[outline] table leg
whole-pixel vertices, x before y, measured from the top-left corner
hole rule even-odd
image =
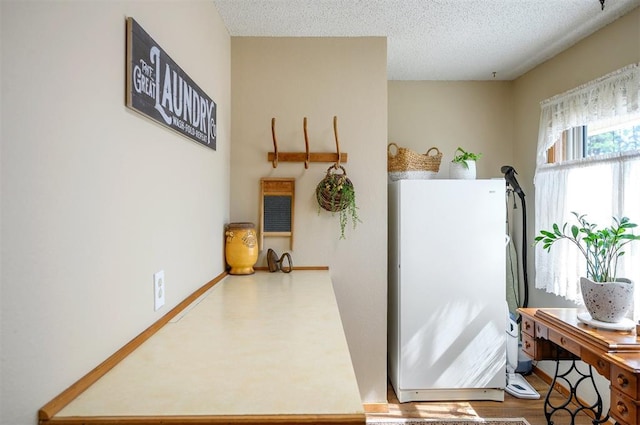
[[[595,425],[607,422],[609,418],[608,412],[603,418],[603,406],[602,399],[594,380],[591,366],[587,364],[588,368],[588,372],[584,372],[578,369],[576,362],[579,358],[573,355],[571,361],[571,366],[563,373],[560,372],[560,356],[563,351],[559,349],[557,354],[556,363],[556,370],[544,403],[545,415],[548,425],[554,425],[553,416],[560,412],[567,413],[571,418],[570,425],[575,425],[575,419],[577,414],[581,412],[592,412],[592,423]],[[558,405],[553,405],[550,396],[557,382],[561,380],[569,391],[568,398]],[[577,390],[581,386],[590,385],[595,392],[597,399],[593,404],[588,405],[578,397]]]

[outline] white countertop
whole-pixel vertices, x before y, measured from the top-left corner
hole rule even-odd
[[[55,415],[55,418],[101,416],[299,415],[365,415],[328,271],[294,271],[289,274],[261,272],[247,276],[227,276],[90,387]]]

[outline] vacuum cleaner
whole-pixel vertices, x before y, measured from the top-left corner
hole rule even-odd
[[[511,313],[507,304],[506,312],[507,316],[507,384],[504,391],[515,397],[525,399],[539,399],[540,395],[526,380],[519,372],[520,358],[519,330],[518,325],[520,318],[515,319],[515,314]],[[522,213],[522,247],[521,251],[522,255],[523,285],[524,294],[521,307],[528,307],[528,301],[527,246],[526,239],[526,210],[525,195],[515,176],[517,173],[512,166],[503,166],[500,171],[505,175],[505,179],[507,186],[507,196],[511,192],[517,194],[520,200]],[[519,291],[520,287],[517,281],[517,266],[514,278],[514,298],[516,303],[519,304]],[[516,208],[515,199],[514,201],[514,209]],[[513,252],[515,255],[515,248]]]
[[[512,396],[523,399],[539,399],[540,395],[528,382],[521,374],[517,373],[517,369],[519,364],[519,329],[516,321],[509,317],[507,328],[507,377],[505,391]]]

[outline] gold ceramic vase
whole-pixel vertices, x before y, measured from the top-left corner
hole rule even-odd
[[[258,249],[257,238],[254,223],[240,222],[238,223],[230,223],[225,227],[226,244],[225,251],[226,261],[230,268],[229,273],[233,275],[246,275],[255,273],[253,267],[257,261],[258,255]]]

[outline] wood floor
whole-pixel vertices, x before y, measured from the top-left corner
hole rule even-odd
[[[524,418],[532,425],[543,425],[547,424],[544,414],[544,400],[549,387],[542,379],[535,375],[530,375],[525,378],[541,395],[539,400],[525,400],[516,398],[505,393],[505,402],[483,401],[461,402],[417,402],[399,403],[392,387],[388,385],[388,393],[389,413],[367,413],[367,418],[447,418],[466,419],[489,418]],[[567,425],[572,423],[569,414],[562,416],[558,413],[553,416],[555,425]],[[592,425],[591,419],[585,414],[580,413],[573,425]],[[560,393],[554,391],[552,395],[552,403],[559,404],[565,399]]]

